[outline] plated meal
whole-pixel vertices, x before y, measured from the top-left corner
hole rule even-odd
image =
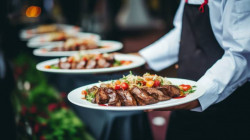
[[[64,46],[67,47],[72,46],[75,44],[79,43],[83,44],[84,43],[92,47],[94,43],[95,44],[100,40],[100,36],[96,34],[91,33],[87,33],[81,32],[76,33],[58,32],[52,32],[54,33],[49,33],[38,36],[33,38],[29,40],[27,45],[32,48],[37,47],[38,47],[51,44],[60,44],[65,41]]]
[[[22,30],[20,35],[21,39],[25,40],[35,36],[48,33],[61,32],[68,32],[75,33],[80,31],[80,28],[77,26],[68,25],[62,24],[43,24],[45,25],[40,25],[36,27],[28,29],[26,29]]]
[[[106,68],[115,67],[119,66],[128,65],[132,63],[132,61],[122,60],[116,60],[114,56],[114,54],[103,54],[99,53],[101,54],[86,54],[80,55],[82,54],[77,54],[73,56],[67,57],[66,61],[59,59],[59,62],[51,65],[45,65],[45,68],[50,69],[91,69]]]
[[[130,74],[121,78],[117,80],[106,81],[84,86],[76,89],[70,92],[68,96],[69,101],[77,105],[87,108],[105,110],[122,111],[141,110],[163,108],[178,105],[192,101],[196,99],[201,96],[205,92],[205,88],[201,86],[197,87],[196,88],[197,82],[185,79],[173,78],[169,78],[163,77],[153,74],[146,73],[142,76],[137,76],[130,73]]]
[[[156,103],[162,101],[170,100],[172,98],[183,98],[189,94],[195,92],[195,86],[187,85],[181,84],[183,85],[174,85],[169,81],[165,78],[157,75],[152,75],[147,73],[142,76],[135,76],[132,73],[118,80],[114,81],[110,83],[101,83],[100,87],[94,86],[81,92],[83,96],[82,98],[94,103],[101,105],[116,106],[142,106]]]
[[[102,40],[97,43],[92,41],[93,40],[86,40],[76,39],[78,40],[72,39],[70,39],[66,41],[67,42],[50,45],[36,49],[33,52],[34,55],[39,56],[49,57],[62,56],[69,56],[74,54],[78,52],[79,51],[83,51],[83,50],[89,53],[93,53],[97,52],[102,53],[106,53],[116,51],[122,49],[123,45],[121,42],[115,41]]]
[[[91,73],[107,73],[111,72],[127,70],[141,66],[145,63],[145,60],[141,57],[132,55],[122,54],[114,54],[100,53],[90,54],[83,52],[81,52],[71,56],[58,59],[49,60],[41,63],[37,64],[37,69],[41,71],[47,72],[60,73]]]

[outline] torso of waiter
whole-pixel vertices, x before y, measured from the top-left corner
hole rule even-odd
[[[174,26],[176,27],[160,39],[147,47],[139,51],[153,70],[159,71],[176,63],[179,65],[178,73],[178,77],[193,80],[197,80],[197,88],[201,87],[205,88],[205,93],[198,99],[201,105],[191,111],[176,111],[172,112],[168,127],[167,140],[211,140],[250,139],[250,108],[250,86],[248,81],[250,81],[250,0],[182,0],[174,20]]]
[[[250,117],[249,113],[250,107],[250,84],[248,82],[241,86],[228,97],[224,100],[207,108],[204,112],[182,111],[176,111],[172,114],[169,127],[169,130],[167,134],[167,140],[179,140],[183,139],[187,140],[192,139],[192,140],[197,139],[203,140],[209,139],[213,140],[244,139],[250,139]],[[209,8],[207,5],[209,1],[205,0],[203,5],[199,5],[189,4],[187,0],[186,1],[183,12],[182,25],[178,63],[179,66],[178,71],[178,77],[187,79],[191,79],[196,81],[200,79],[207,71],[211,67],[224,55],[225,51],[218,42],[213,32],[209,15]],[[225,72],[227,69],[225,66]]]

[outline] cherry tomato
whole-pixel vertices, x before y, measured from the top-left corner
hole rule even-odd
[[[154,87],[157,87],[161,85],[161,82],[159,80],[155,80],[154,83]]]
[[[115,84],[118,85],[120,85],[122,83],[118,80],[116,80]]]
[[[188,90],[192,88],[190,87],[192,86],[183,84],[179,86],[183,91],[187,91]]]
[[[121,88],[125,90],[129,88],[127,87],[129,87],[127,83],[123,82],[121,85]]]
[[[44,66],[46,69],[50,69],[52,67],[50,65],[46,65]]]
[[[68,58],[68,62],[71,63],[74,61],[74,57],[72,56]]]
[[[124,65],[128,65],[132,63],[132,61],[126,61],[122,64]]]
[[[142,85],[146,85],[146,82],[145,81],[141,81]]]
[[[82,58],[83,61],[87,61],[87,58],[85,57]]]
[[[147,81],[146,84],[147,87],[152,87],[154,85],[154,81],[150,80],[151,81]]]
[[[84,90],[80,93],[83,93],[81,94],[86,96],[87,95],[87,91],[85,90]]]
[[[115,85],[115,90],[117,90],[121,89],[121,86],[119,85]]]

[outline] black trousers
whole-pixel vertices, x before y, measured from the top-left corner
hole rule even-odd
[[[166,140],[246,140],[250,139],[250,96],[250,83],[248,82],[243,86],[239,88],[231,95],[223,101],[217,104],[212,106],[203,112],[185,111],[173,111],[171,115]]]

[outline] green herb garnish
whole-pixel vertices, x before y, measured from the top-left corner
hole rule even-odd
[[[51,65],[51,69],[59,69],[59,67],[54,65]]]

